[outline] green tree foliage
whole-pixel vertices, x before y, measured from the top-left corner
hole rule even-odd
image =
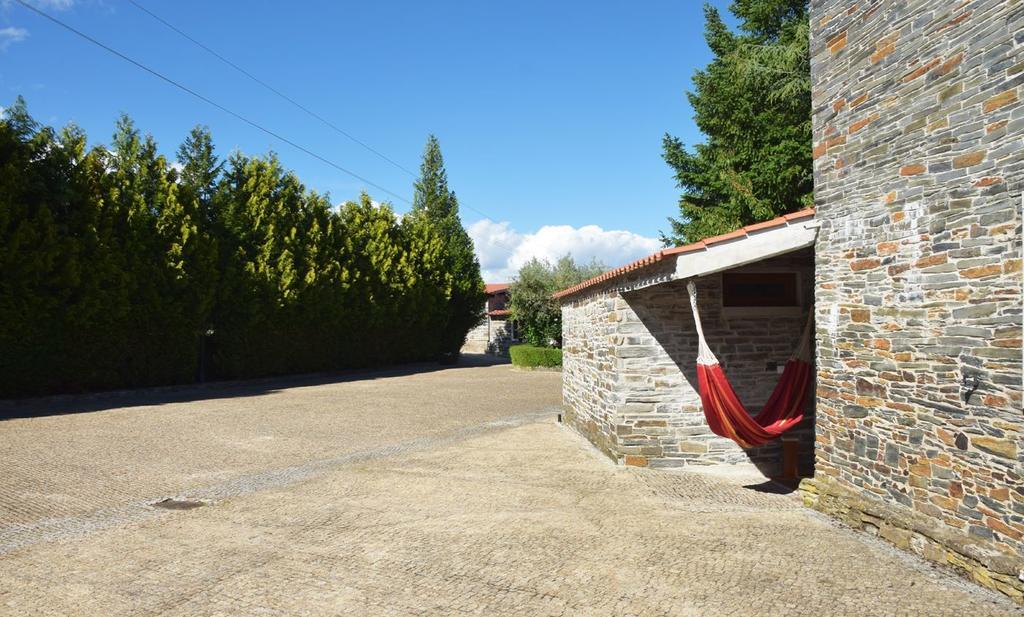
[[[85,133],[72,125],[59,132],[35,124],[20,99],[0,116],[0,376],[0,397],[190,382],[195,379],[203,348],[209,377],[243,377],[431,359],[452,345],[449,328],[468,319],[452,296],[458,288],[479,307],[484,299],[471,296],[476,284],[456,284],[472,277],[475,260],[450,239],[458,232],[450,224],[457,211],[452,194],[450,216],[397,217],[389,206],[375,204],[368,195],[334,209],[326,196],[308,190],[273,156],[218,159],[208,129],[196,127],[178,150],[176,167],[160,155],[153,139],[142,135],[127,118],[121,118],[109,147],[87,149]]]
[[[607,269],[604,265],[595,260],[588,264],[578,264],[567,254],[554,264],[534,258],[522,266],[510,288],[510,316],[516,323],[525,340],[534,346],[561,347],[561,310],[559,302],[552,297],[554,293],[575,285],[600,274]]]
[[[708,140],[689,149],[678,139],[667,134],[663,141],[663,157],[673,170],[678,185],[683,191],[679,202],[680,218],[670,218],[671,233],[662,235],[666,244],[684,244],[812,205],[813,192],[808,10],[806,2],[795,0],[734,0],[729,9],[740,21],[740,32],[731,32],[715,8],[705,5],[705,38],[715,57],[709,65],[693,75],[695,90],[687,94],[699,128]]]
[[[484,285],[472,241],[460,221],[458,201],[454,192],[449,189],[442,154],[436,136],[430,135],[426,144],[420,170],[420,178],[416,181],[413,206],[411,216],[413,220],[422,221],[436,229],[444,241],[444,270],[451,274],[451,278],[447,283],[449,290],[449,304],[448,319],[443,328],[442,352],[457,352],[464,342],[468,331],[481,320],[485,298]]]

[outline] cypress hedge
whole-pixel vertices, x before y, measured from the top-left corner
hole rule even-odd
[[[141,135],[126,116],[119,121],[110,147],[88,147],[85,133],[72,125],[59,131],[36,124],[20,99],[0,116],[0,397],[20,396],[193,382],[202,364],[207,378],[239,378],[434,359],[451,347],[451,303],[456,274],[447,267],[444,232],[426,217],[398,217],[388,205],[376,205],[368,195],[334,209],[326,196],[309,190],[272,155],[254,158],[237,153],[218,161],[208,129],[195,128],[180,148],[175,166],[159,153],[153,138]]]

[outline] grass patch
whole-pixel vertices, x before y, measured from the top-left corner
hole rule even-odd
[[[511,360],[513,365],[523,367],[539,367],[560,368],[562,365],[562,350],[556,348],[538,347],[526,344],[511,346],[509,350]]]

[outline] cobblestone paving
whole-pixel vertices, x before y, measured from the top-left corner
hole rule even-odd
[[[38,533],[0,554],[0,615],[23,615],[1012,615],[1014,606],[891,549],[841,529],[801,508],[792,497],[743,488],[756,479],[616,468],[542,410],[558,397],[558,375],[511,372],[507,367],[489,367],[299,388],[253,398],[241,397],[0,423],[3,474],[14,464],[19,488],[45,478],[35,496],[3,487],[0,501],[20,518],[0,518],[0,526],[31,525],[59,516],[69,525],[86,517],[110,522],[55,539]],[[109,439],[112,455],[98,442],[83,450],[101,455],[101,461],[76,460],[73,453],[52,452],[62,464],[13,455],[12,438],[28,449],[33,439],[57,446],[63,438],[82,448],[79,434],[94,424],[96,439]],[[160,494],[207,499],[208,505],[183,512],[137,507],[136,518],[101,513],[100,502],[126,508]],[[287,448],[257,448],[250,461],[240,454],[209,453],[224,443],[250,443],[271,425],[290,435]],[[159,443],[152,431],[170,426],[179,431],[180,470],[143,445]],[[73,486],[84,498],[55,515],[47,515],[48,491]],[[465,390],[455,405],[442,394],[448,382]],[[131,488],[118,493],[104,492],[119,473]],[[360,395],[377,406],[375,413],[359,412]],[[271,402],[280,414],[305,416],[278,419],[262,408]],[[234,442],[229,441],[224,423],[236,424]],[[51,479],[49,473],[78,474],[77,478]],[[7,500],[36,504],[29,510]]]
[[[130,399],[103,397],[94,400],[23,403],[0,409],[0,414],[30,416],[0,422],[0,553],[11,540],[8,531],[15,525],[49,529],[146,500],[172,496],[188,489],[241,481],[262,474],[300,474],[294,467],[412,441],[450,435],[453,431],[558,405],[560,376],[552,373],[513,373],[508,365],[487,366],[478,359],[468,358],[461,367],[446,370],[392,371],[358,374],[349,379],[336,380],[303,378],[143,395]],[[67,413],[84,409],[96,409],[87,413]]]

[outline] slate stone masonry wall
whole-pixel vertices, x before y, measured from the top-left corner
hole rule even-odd
[[[1024,165],[1024,3],[1019,0],[846,2],[839,0],[815,0],[811,3],[815,203],[821,227],[816,247],[818,386],[816,470],[819,478],[925,518],[943,528],[943,537],[959,537],[996,554],[1024,556],[1024,423],[1022,419],[1022,302],[1021,193]],[[963,377],[980,381],[971,396],[962,385]]]
[[[563,368],[565,421],[588,437],[595,445],[613,459],[633,466],[670,467],[697,464],[755,462],[767,473],[777,473],[780,459],[778,442],[748,451],[711,433],[704,418],[696,388],[697,339],[684,281],[671,281],[623,292],[610,288],[593,290],[563,305]],[[779,377],[767,366],[770,361],[782,366],[792,353],[801,334],[813,294],[813,252],[806,249],[735,270],[799,272],[804,306],[791,315],[727,315],[721,308],[721,276],[716,274],[698,279],[700,310],[709,344],[719,358],[738,394],[753,410],[765,403]],[[800,447],[809,469],[813,459],[813,419],[793,433],[804,440]],[[617,280],[618,285],[629,288],[636,277]],[[663,276],[669,273],[647,270],[640,277]]]

